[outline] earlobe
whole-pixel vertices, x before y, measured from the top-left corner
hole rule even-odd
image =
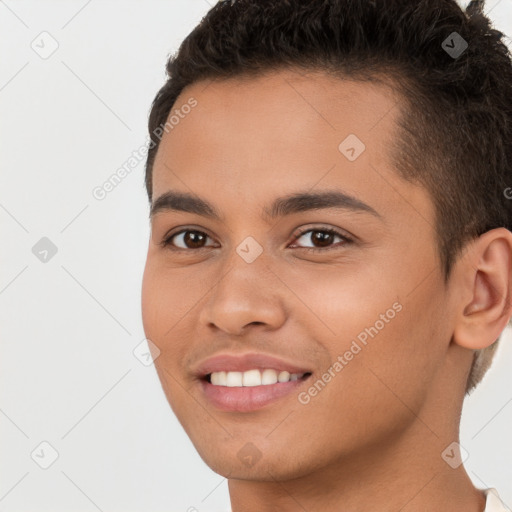
[[[485,233],[475,240],[460,262],[461,266],[459,270],[461,278],[458,283],[463,288],[460,293],[461,299],[459,305],[460,309],[454,331],[453,339],[455,343],[469,349],[484,349],[496,341],[506,326],[512,314],[512,233],[505,228],[496,228]]]

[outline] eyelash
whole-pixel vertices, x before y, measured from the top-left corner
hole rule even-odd
[[[318,232],[325,233],[337,236],[341,238],[343,242],[341,245],[330,246],[325,248],[307,247],[300,247],[298,248],[313,252],[323,252],[339,248],[340,247],[354,242],[354,240],[343,233],[332,228],[304,228],[299,230],[298,234],[294,237],[294,242],[300,238],[305,234],[311,232]],[[171,242],[175,236],[188,232],[200,233],[200,234],[208,236],[207,234],[199,230],[191,229],[184,229],[165,238],[160,244],[160,245],[173,251],[183,251],[187,252],[192,251],[199,251],[203,249],[207,249],[209,247],[202,247],[195,249],[187,249],[174,247]]]

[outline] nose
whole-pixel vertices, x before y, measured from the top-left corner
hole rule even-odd
[[[206,298],[199,315],[201,325],[213,329],[219,329],[230,335],[242,335],[250,325],[262,325],[271,330],[277,329],[285,322],[286,313],[281,282],[267,266],[261,256],[250,264],[246,262],[236,254],[230,260],[230,265],[223,268],[218,281]]]

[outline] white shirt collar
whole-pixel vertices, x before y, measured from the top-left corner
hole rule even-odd
[[[504,505],[499,496],[495,488],[485,489],[484,492],[487,498],[486,501],[486,506],[484,512],[510,512]]]

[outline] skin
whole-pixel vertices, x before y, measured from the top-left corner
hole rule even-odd
[[[182,92],[173,110],[194,97],[199,104],[162,138],[153,170],[153,201],[169,190],[195,193],[213,204],[223,216],[222,222],[186,212],[162,211],[153,216],[142,291],[142,311],[145,334],[161,350],[154,362],[169,404],[207,466],[227,478],[233,512],[321,510],[418,512],[427,510],[471,512],[484,511],[484,495],[473,486],[462,464],[453,470],[440,455],[458,437],[459,421],[473,350],[487,347],[500,335],[512,313],[509,301],[512,253],[512,234],[502,227],[488,232],[471,242],[456,263],[447,287],[444,283],[434,237],[434,208],[426,190],[401,180],[393,169],[388,152],[402,100],[384,85],[332,79],[325,74],[280,70],[256,78],[194,83]],[[254,412],[220,412],[205,398],[193,371],[198,362],[217,353],[266,352],[313,368],[313,382],[322,376],[361,333],[397,302],[403,307],[306,405],[293,393]],[[380,215],[336,209],[302,212],[268,222],[262,211],[275,198],[299,191],[343,190],[374,208]],[[355,134],[367,147],[354,162],[349,161],[337,147],[350,134]],[[200,242],[184,244],[183,236],[174,237],[175,251],[160,245],[167,235],[188,228],[208,235]],[[236,247],[249,235],[262,246],[263,253],[250,264],[238,255]],[[353,235],[351,244],[336,236],[321,245],[311,236],[327,227]],[[260,459],[250,466],[237,454],[248,442]],[[296,231],[303,226],[314,230],[300,236]],[[311,379],[299,391],[310,388]]]

